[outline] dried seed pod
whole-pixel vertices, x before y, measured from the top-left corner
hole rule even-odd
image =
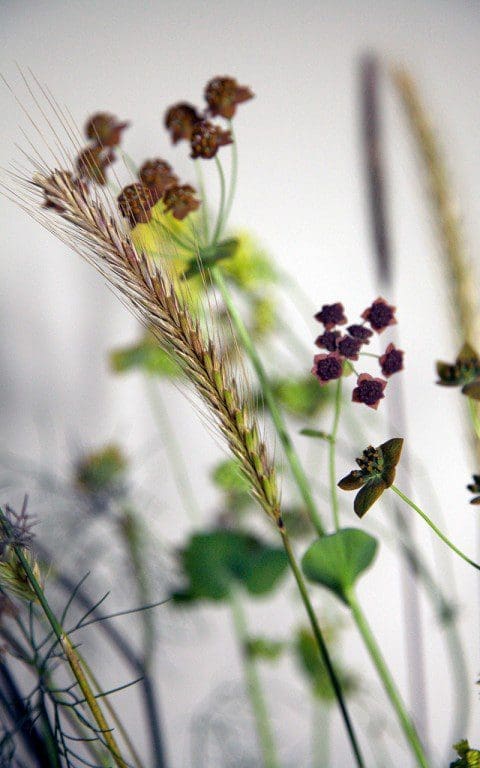
[[[116,159],[115,154],[112,150],[108,150],[98,145],[92,147],[88,147],[81,151],[77,157],[76,164],[80,178],[92,181],[102,186],[107,183],[106,170],[111,163]]]
[[[237,105],[246,101],[254,97],[254,95],[248,87],[239,85],[235,79],[230,77],[216,77],[209,81],[205,89],[205,98],[207,102],[209,112],[213,117],[218,115],[230,119],[234,116]]]
[[[208,121],[205,120],[198,123],[193,127],[191,137],[191,157],[196,158],[211,159],[216,155],[220,147],[232,143],[232,139],[230,131],[224,130]]]
[[[166,211],[171,211],[175,219],[182,220],[190,213],[198,209],[200,205],[200,201],[195,198],[195,189],[189,185],[179,185],[169,187],[164,194],[163,199]]]
[[[97,113],[88,120],[85,126],[85,135],[92,141],[102,147],[113,147],[119,145],[121,140],[121,133],[131,124],[128,122],[118,122],[116,117],[108,113]]]
[[[124,217],[129,219],[129,224],[133,227],[140,223],[147,223],[152,219],[151,209],[155,202],[154,198],[148,187],[142,183],[135,183],[125,187],[120,194],[117,199],[120,211]]]
[[[175,144],[182,140],[190,141],[193,128],[202,119],[200,115],[194,107],[188,103],[182,102],[172,106],[166,111],[164,122],[167,129],[171,135],[172,143]]]
[[[139,171],[139,177],[142,183],[147,186],[156,202],[161,198],[169,187],[177,186],[179,182],[177,175],[173,172],[171,167],[165,160],[158,158],[144,162]]]

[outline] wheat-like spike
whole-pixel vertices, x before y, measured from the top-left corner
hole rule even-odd
[[[108,213],[102,202],[74,185],[69,175],[61,171],[55,171],[50,175],[35,173],[33,183],[60,212],[41,218],[43,223],[93,265],[105,277],[138,317],[152,330],[161,345],[178,360],[186,376],[214,417],[215,422],[234,456],[238,459],[255,497],[269,517],[282,529],[279,493],[274,465],[260,436],[258,425],[247,407],[221,347],[201,330],[198,320],[192,316],[169,274],[167,266],[163,267],[143,253],[138,252],[118,219]]]

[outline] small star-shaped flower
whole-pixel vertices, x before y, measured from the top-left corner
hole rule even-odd
[[[384,390],[387,384],[386,380],[379,378],[375,378],[367,373],[361,373],[357,380],[357,384],[352,393],[352,401],[355,402],[362,403],[376,410],[378,407],[380,400],[384,398]]]

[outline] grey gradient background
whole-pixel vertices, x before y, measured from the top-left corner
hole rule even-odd
[[[368,305],[376,292],[371,277],[371,246],[365,207],[358,119],[357,67],[360,54],[373,49],[388,63],[405,63],[416,76],[442,136],[464,214],[466,236],[476,270],[480,237],[479,74],[480,4],[437,0],[362,2],[112,2],[8,2],[0,0],[0,70],[18,93],[24,93],[14,62],[31,68],[80,123],[93,111],[105,108],[134,123],[125,138],[125,149],[135,158],[166,154],[184,177],[192,177],[184,146],[172,149],[160,123],[165,106],[180,99],[199,101],[204,84],[213,74],[231,74],[254,89],[257,98],[240,110],[236,124],[240,147],[240,180],[232,222],[255,230],[284,269],[292,270],[315,304],[341,299],[354,315]],[[146,513],[162,508],[162,529],[171,541],[179,541],[186,523],[178,518],[175,493],[161,452],[152,453],[146,470],[139,456],[157,439],[140,377],[113,378],[108,371],[107,351],[135,338],[136,323],[88,267],[11,204],[0,201],[1,278],[0,283],[0,417],[2,449],[64,472],[77,448],[116,439],[125,443],[137,467],[137,482],[155,501]],[[406,388],[410,445],[428,466],[453,539],[469,553],[475,552],[477,512],[468,506],[464,485],[475,468],[458,427],[462,417],[459,398],[434,386],[432,360],[453,357],[457,346],[432,224],[403,114],[390,88],[384,89],[384,99],[389,168],[388,184],[402,347],[407,350]],[[179,643],[171,626],[158,657],[158,670],[173,768],[189,765],[190,717],[223,680],[240,681],[229,621],[221,610],[206,609],[201,624],[187,624]],[[360,595],[404,692],[407,676],[402,631],[397,560],[384,545],[374,572],[361,584]],[[286,766],[307,749],[309,709],[300,681],[287,666],[265,670]],[[430,736],[444,765],[451,724],[451,688],[441,636],[428,605],[423,603],[425,625],[429,627],[427,654]],[[480,669],[478,649],[478,579],[473,571],[457,561],[453,567],[460,597],[461,627],[468,651],[472,713],[468,732],[455,734],[479,743],[478,696],[474,683]],[[216,500],[205,478],[220,452],[180,394],[170,390],[165,394],[181,434],[188,436],[189,461],[195,469],[196,486],[206,513]],[[0,87],[0,166],[11,163],[24,118],[8,91]],[[257,603],[251,611],[251,624],[281,635],[284,624],[299,619],[279,596],[272,607]],[[333,768],[352,764],[341,725],[336,715],[331,724]],[[375,679],[354,631],[344,635],[345,657]],[[432,563],[442,563],[427,531],[418,525],[418,538]],[[383,436],[381,410],[366,422],[372,441]],[[105,653],[98,662],[107,681],[119,681]],[[416,469],[415,495],[421,499],[426,473],[422,465]],[[141,747],[143,729],[136,709],[128,715]],[[380,709],[386,708],[376,682],[370,689]],[[127,710],[127,696],[118,696],[119,709]],[[113,597],[122,605],[121,583]]]

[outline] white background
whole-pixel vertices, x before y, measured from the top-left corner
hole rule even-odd
[[[215,74],[231,74],[254,89],[257,98],[239,110],[236,126],[240,147],[240,180],[232,222],[255,230],[282,267],[293,272],[316,305],[341,299],[354,316],[376,297],[363,183],[358,120],[358,59],[364,51],[375,50],[386,67],[403,62],[415,75],[439,131],[464,214],[466,239],[475,264],[480,240],[479,149],[480,5],[475,2],[413,1],[395,2],[181,2],[12,2],[0,1],[0,70],[18,94],[25,94],[15,63],[32,70],[71,111],[80,125],[93,110],[106,109],[134,123],[125,136],[125,149],[138,160],[159,154],[171,159],[184,177],[192,176],[184,145],[172,150],[162,125],[164,107],[181,99],[199,102],[205,82]],[[92,446],[114,439],[126,444],[134,462],[142,464],[139,453],[155,441],[155,433],[140,377],[115,378],[108,372],[107,351],[136,338],[136,324],[90,269],[10,203],[1,200],[0,361],[1,450],[36,460],[56,471],[66,470],[79,445]],[[475,551],[476,508],[469,507],[465,485],[474,470],[461,425],[460,397],[434,386],[434,359],[454,357],[458,341],[428,207],[403,114],[387,82],[383,86],[389,166],[390,218],[396,265],[398,315],[403,349],[407,350],[406,388],[410,447],[428,464],[453,539],[470,554]],[[163,647],[158,664],[173,767],[187,762],[190,717],[221,680],[240,680],[227,616],[213,609],[193,636]],[[407,691],[397,562],[384,547],[376,568],[364,582],[359,592],[403,691]],[[451,718],[451,686],[438,627],[426,608],[430,735],[445,764]],[[197,488],[206,513],[213,502],[205,477],[218,452],[185,401],[175,392],[167,392],[179,434],[184,435]],[[454,567],[461,596],[462,630],[468,651],[472,719],[466,736],[479,743],[478,696],[474,682],[479,671],[476,575],[460,562]],[[175,497],[161,450],[149,461],[148,488],[170,539],[181,539]],[[0,88],[0,164],[5,167],[18,156],[14,146],[26,121],[7,88]],[[288,761],[298,737],[299,751],[306,750],[307,731],[271,702]],[[279,635],[291,613],[279,598],[275,610],[256,605],[251,621]],[[334,719],[331,766],[350,765],[350,755],[339,720]],[[345,636],[346,657],[372,678],[365,655],[352,631]],[[288,698],[288,669],[266,671],[267,682]],[[366,421],[372,443],[385,437],[380,414]],[[432,550],[430,534],[419,526],[419,538],[429,558]],[[130,723],[141,747],[144,729],[133,712]],[[302,700],[302,683],[295,677],[292,701]],[[119,682],[112,670],[106,667],[105,677]]]

